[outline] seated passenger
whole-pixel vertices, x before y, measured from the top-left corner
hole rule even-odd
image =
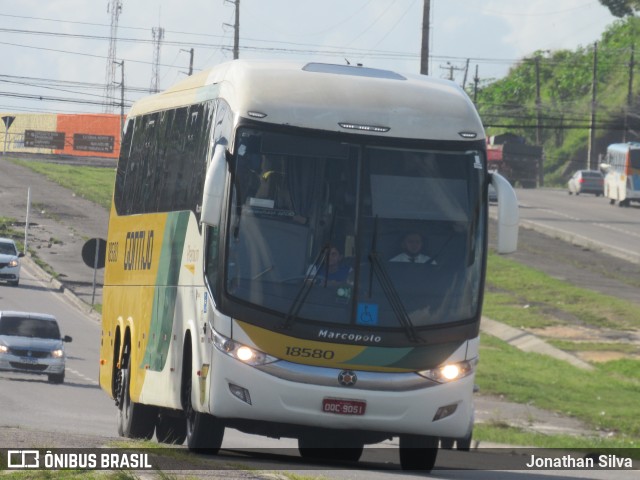
[[[314,279],[319,283],[324,283],[326,278],[327,284],[332,285],[346,283],[353,269],[344,261],[344,258],[340,251],[335,247],[331,247],[326,262],[319,266]]]
[[[423,239],[421,234],[416,232],[410,232],[404,236],[401,245],[403,252],[391,258],[389,261],[393,262],[430,263],[431,258],[422,252],[423,246]]]

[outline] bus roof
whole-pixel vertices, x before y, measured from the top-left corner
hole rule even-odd
[[[640,149],[640,143],[636,142],[629,142],[625,143],[616,143],[610,144],[607,148],[607,150],[612,150],[621,151],[625,152],[631,149]]]
[[[464,91],[452,82],[419,75],[409,75],[383,70],[354,66],[315,63],[233,60],[189,77],[163,92],[137,101],[129,113],[130,117],[202,102],[219,96],[227,101],[236,115],[248,118],[264,115],[260,120],[267,123],[289,125],[320,130],[382,135],[399,138],[450,140],[471,140],[484,139],[484,129],[474,106]]]

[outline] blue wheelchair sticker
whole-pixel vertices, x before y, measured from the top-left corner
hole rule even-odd
[[[378,325],[378,304],[359,303],[358,306],[356,323],[359,325]]]

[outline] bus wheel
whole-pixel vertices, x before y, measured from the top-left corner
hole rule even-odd
[[[118,414],[117,418],[118,428],[118,435],[129,438],[151,439],[154,433],[157,408],[131,402],[130,393],[131,361],[127,345],[125,349],[122,368],[117,371],[119,388],[118,397]]]
[[[360,458],[363,452],[364,444],[354,439],[346,438],[339,438],[321,434],[311,434],[302,436],[298,440],[298,447],[300,455],[305,459],[320,460],[318,459],[341,461],[357,462]]]
[[[456,446],[459,451],[470,451],[472,442],[472,432],[470,432],[466,437],[457,439],[456,442]]]
[[[440,437],[440,447],[443,449],[453,449],[455,441],[453,438],[446,437],[442,437],[441,439]]]
[[[221,447],[223,439],[225,427],[218,419],[211,415],[206,414],[194,411],[192,407],[189,407],[186,412],[187,416],[186,423],[186,438],[188,449],[194,452],[211,455],[216,455]]]
[[[213,455],[217,454],[222,444],[225,429],[224,425],[220,420],[213,416],[208,414],[197,412],[192,406],[191,353],[190,348],[185,351],[183,366],[183,378],[182,403],[186,419],[186,440],[189,450],[199,453]]]
[[[430,472],[434,467],[438,451],[438,444],[439,438],[435,437],[420,435],[400,435],[400,462],[403,470],[421,470]]]
[[[160,413],[156,425],[156,435],[158,442],[162,443],[180,445],[184,443],[187,433],[186,421],[183,417],[171,416],[166,414]]]

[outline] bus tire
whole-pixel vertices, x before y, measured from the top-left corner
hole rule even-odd
[[[440,448],[449,450],[454,448],[455,439],[448,437],[443,437],[441,438],[440,439]]]
[[[466,437],[460,438],[456,440],[456,446],[457,450],[462,451],[467,451],[467,452],[471,450],[472,440],[472,432],[470,432]]]
[[[400,436],[399,452],[401,468],[404,470],[419,470],[429,472],[433,469],[437,457],[439,437],[420,435],[414,435],[408,434]]]
[[[223,423],[214,416],[196,411],[193,407],[192,400],[192,357],[190,335],[185,341],[185,349],[183,353],[182,394],[182,404],[186,420],[186,441],[188,449],[193,452],[211,455],[216,455],[221,447],[224,435],[225,427]]]
[[[167,444],[182,445],[186,438],[187,432],[186,419],[183,417],[178,417],[160,413],[158,416],[156,427],[156,437],[158,442]]]
[[[133,402],[130,397],[131,362],[129,352],[129,348],[127,344],[123,357],[122,366],[118,371],[120,387],[120,392],[118,402],[118,412],[117,416],[118,430],[118,434],[123,437],[142,439],[151,439],[154,433],[157,414],[157,408]]]
[[[193,452],[210,455],[215,455],[219,452],[223,440],[225,427],[218,419],[211,415],[194,411],[193,408],[188,408],[186,422],[186,438],[188,449]]]

